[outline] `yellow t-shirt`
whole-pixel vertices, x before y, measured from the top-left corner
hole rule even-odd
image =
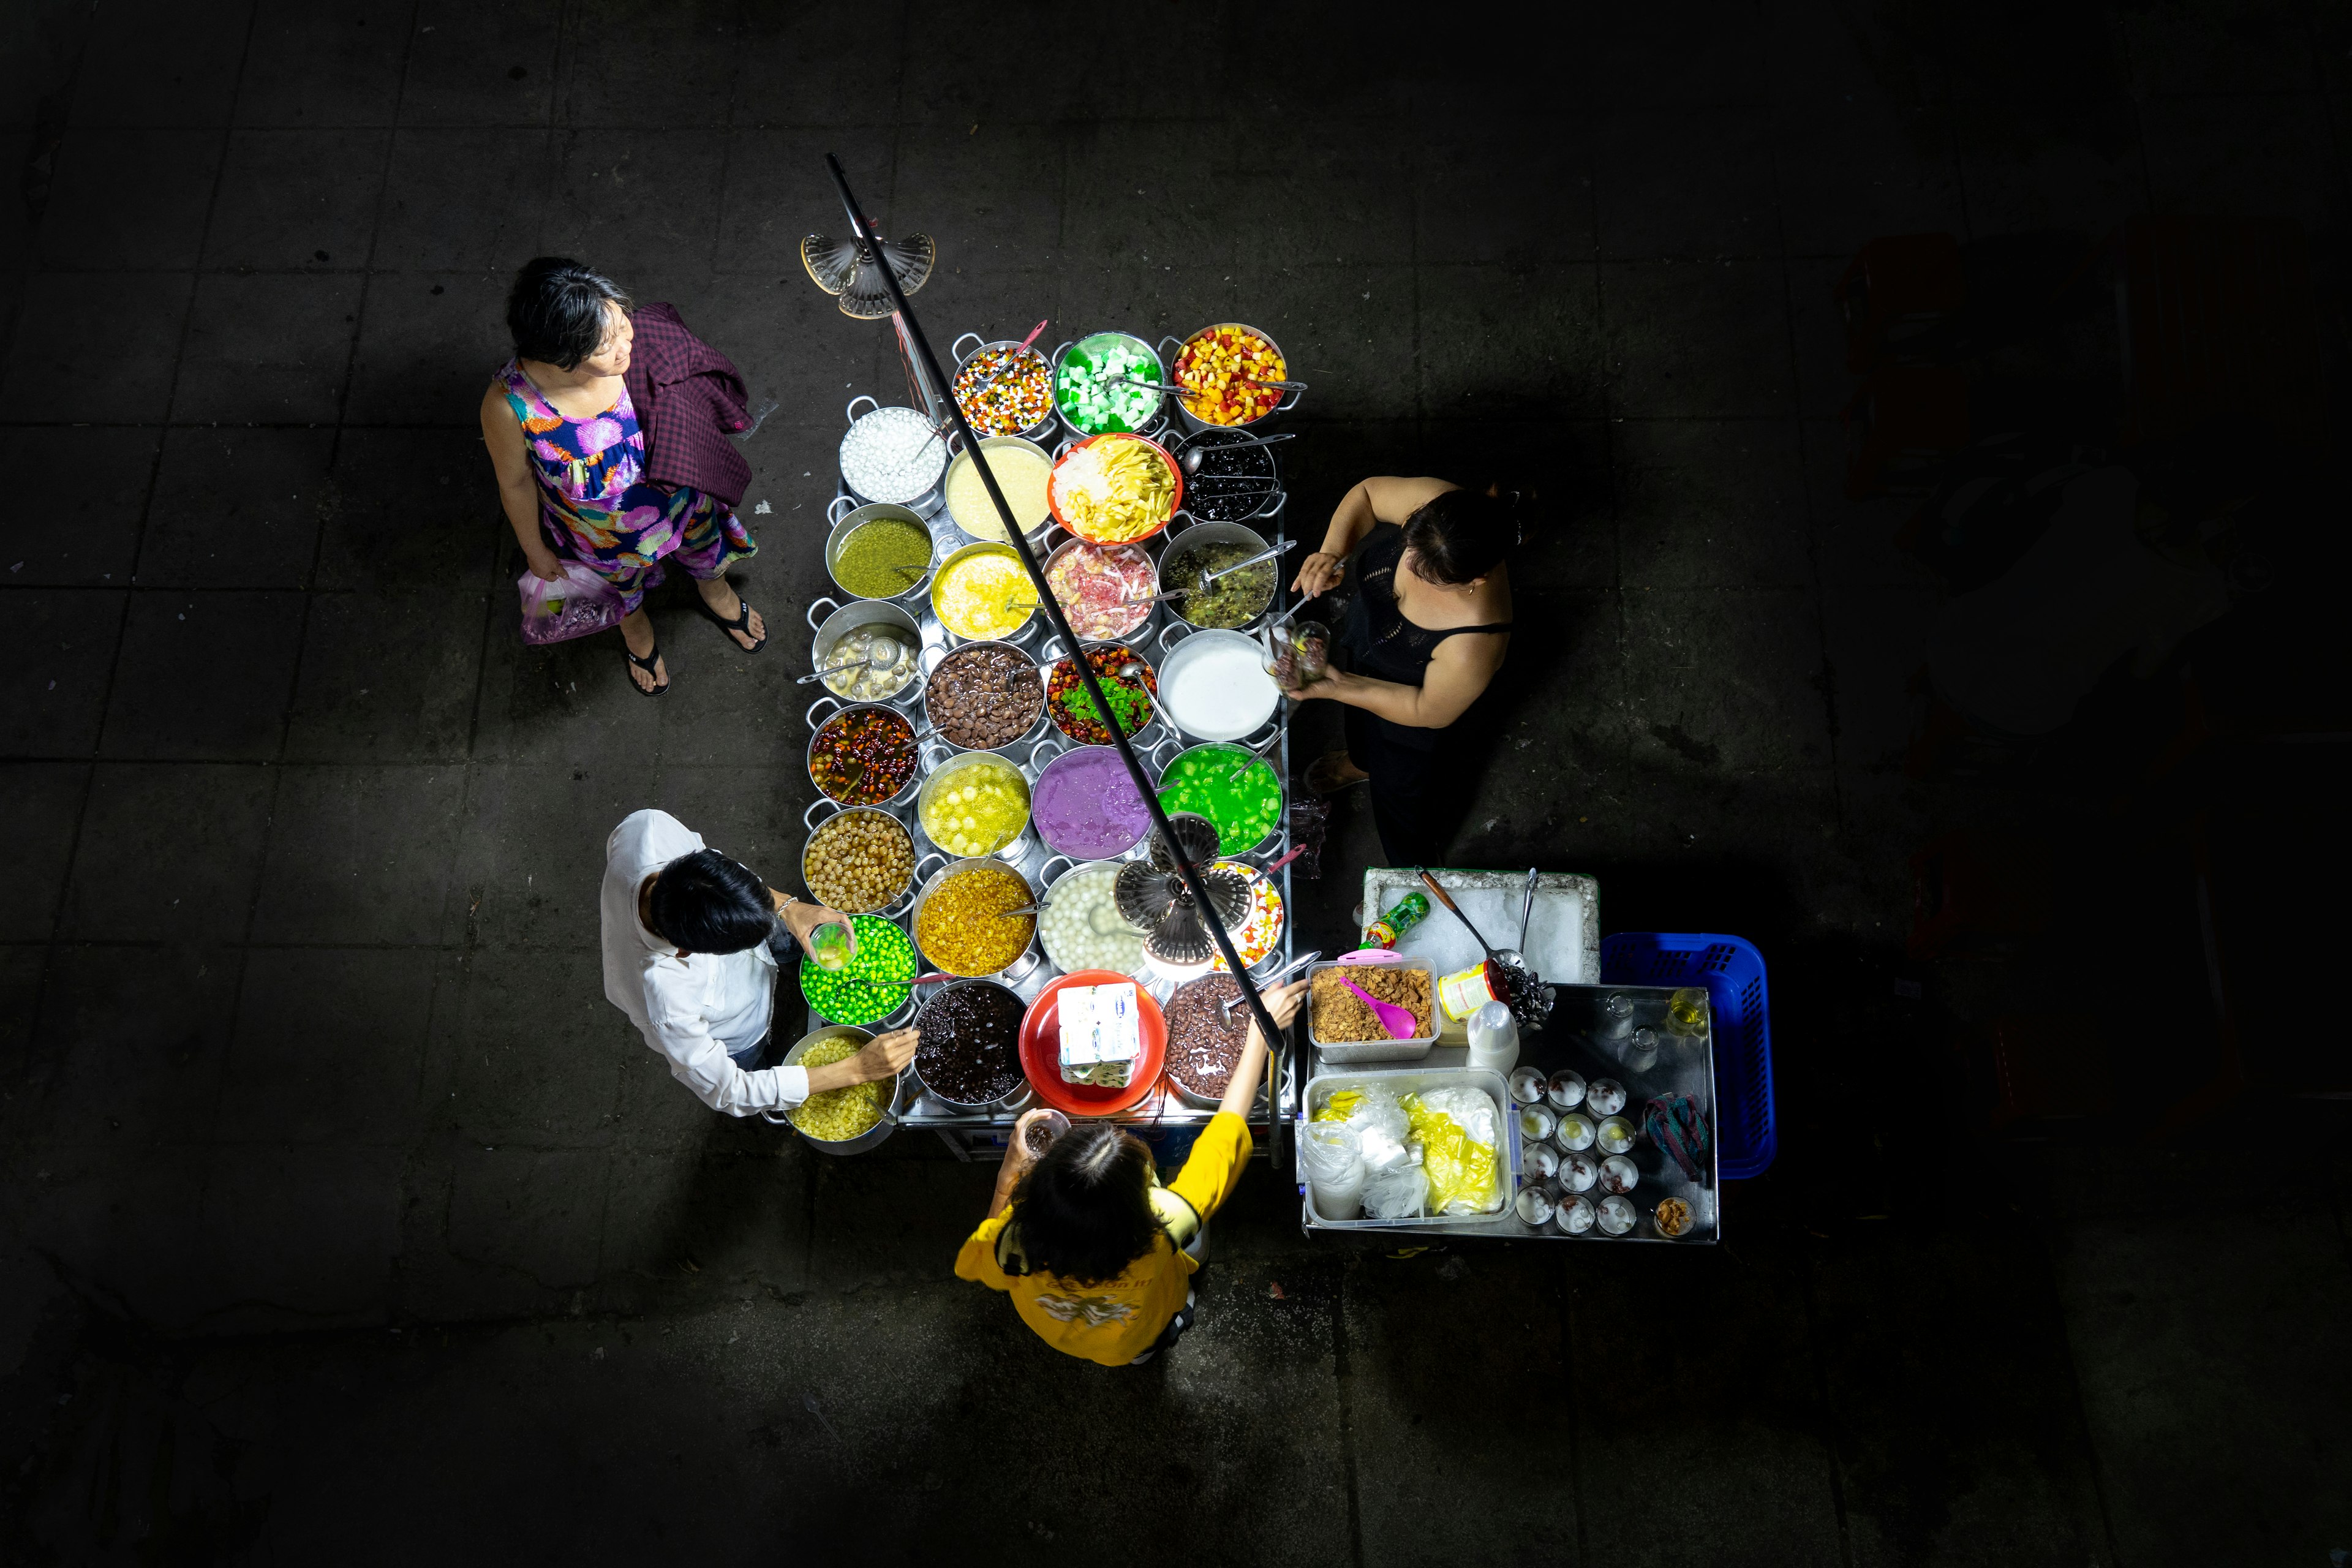
[[[1155,1237],[1152,1251],[1113,1280],[1082,1287],[1045,1274],[1007,1273],[999,1244],[1012,1208],[985,1220],[965,1242],[955,1263],[956,1275],[1010,1294],[1018,1315],[1053,1348],[1109,1366],[1125,1365],[1151,1346],[1183,1304],[1197,1262],[1180,1249],[1192,1229],[1173,1196],[1204,1222],[1233,1193],[1255,1147],[1246,1121],[1240,1114],[1220,1113],[1203,1129],[1173,1186],[1152,1194],[1164,1226],[1185,1233],[1177,1238],[1164,1232]]]

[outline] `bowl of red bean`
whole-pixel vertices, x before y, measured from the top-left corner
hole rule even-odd
[[[814,731],[806,753],[810,779],[826,797],[846,805],[882,805],[899,800],[911,788],[917,774],[918,749],[913,724],[903,713],[880,704],[861,703],[840,706],[829,697],[812,705],[808,715]],[[819,721],[816,712],[827,703],[835,703],[839,710]]]

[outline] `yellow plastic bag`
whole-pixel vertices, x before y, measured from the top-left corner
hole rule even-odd
[[[1313,1112],[1310,1120],[1317,1121],[1344,1121],[1349,1120],[1366,1098],[1362,1091],[1354,1089],[1342,1089],[1332,1094],[1323,1108]]]
[[[1433,1213],[1489,1213],[1500,1208],[1501,1197],[1496,1152],[1493,1142],[1480,1142],[1455,1117],[1426,1105],[1419,1096],[1408,1094],[1401,1100],[1411,1127],[1411,1138],[1423,1147],[1422,1163],[1429,1184],[1428,1209]]]

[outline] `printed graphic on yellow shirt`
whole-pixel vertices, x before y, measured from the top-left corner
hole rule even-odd
[[[1061,1322],[1083,1321],[1091,1328],[1113,1323],[1125,1324],[1134,1321],[1139,1308],[1133,1303],[1119,1301],[1112,1298],[1091,1296],[1062,1296],[1040,1291],[1032,1299],[1038,1309]]]

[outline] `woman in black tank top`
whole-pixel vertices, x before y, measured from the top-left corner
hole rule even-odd
[[[1518,541],[1515,502],[1433,479],[1374,478],[1357,485],[1337,508],[1321,549],[1304,562],[1294,588],[1310,598],[1339,584],[1347,556],[1356,552],[1356,591],[1340,616],[1337,640],[1343,665],[1329,679],[1288,693],[1294,700],[1328,699],[1345,703],[1346,750],[1320,757],[1307,773],[1309,791],[1327,795],[1357,783],[1368,783],[1376,826],[1391,865],[1438,864],[1475,782],[1468,764],[1486,717],[1476,709],[1503,660],[1511,627],[1510,589],[1503,556]]]

